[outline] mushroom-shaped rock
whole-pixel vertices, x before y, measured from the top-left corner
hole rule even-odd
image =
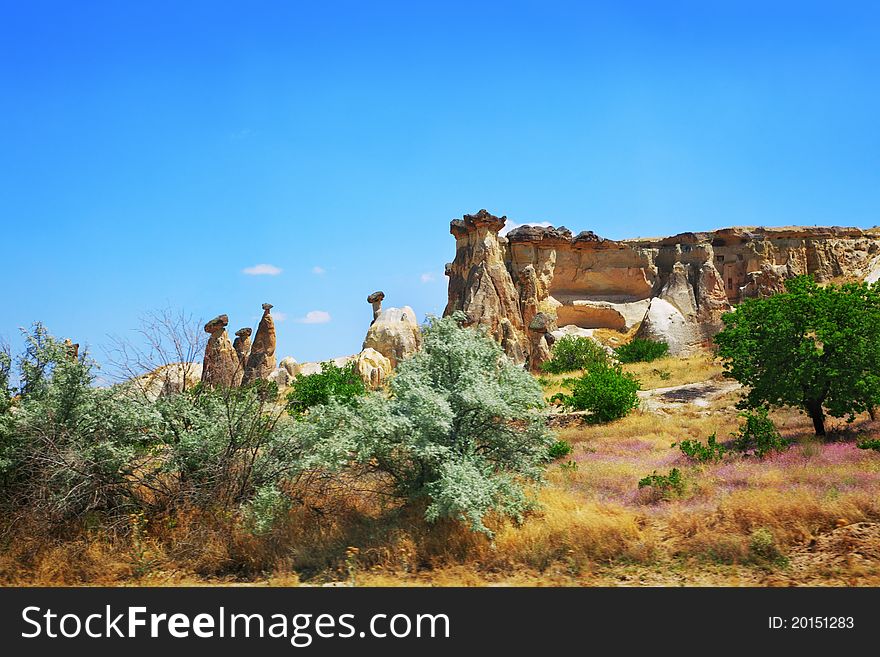
[[[529,370],[533,372],[540,371],[542,364],[551,358],[551,346],[556,341],[552,333],[557,329],[555,318],[546,313],[538,312],[532,318],[528,326],[530,345],[530,352],[528,360]]]
[[[378,317],[381,312],[381,305],[385,295],[383,291],[377,291],[370,294],[367,298],[367,302],[372,305],[373,313],[373,321],[375,321]]]
[[[415,313],[409,305],[401,308],[389,308],[382,310],[370,326],[363,344],[362,349],[372,348],[388,358],[394,368],[403,359],[415,353],[421,347],[421,336]]]
[[[239,329],[235,334],[237,336],[233,342],[233,346],[239,358],[240,365],[243,372],[246,365],[251,349],[251,342],[250,337],[253,331],[253,329],[249,327]]]
[[[243,382],[247,384],[260,379],[266,380],[275,368],[276,333],[273,319],[270,313],[272,305],[265,302],[262,306],[264,312],[256,332],[245,369]]]
[[[392,370],[392,365],[390,360],[379,352],[372,348],[366,348],[356,356],[356,367],[360,376],[365,383],[373,389],[377,389],[382,386]]]
[[[224,314],[216,317],[208,322],[204,327],[205,332],[210,334],[205,350],[201,379],[203,383],[213,386],[233,386],[238,384],[241,374],[240,362],[226,330],[228,322],[228,316]]]

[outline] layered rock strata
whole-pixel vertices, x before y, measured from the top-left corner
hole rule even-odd
[[[516,362],[534,364],[546,356],[546,347],[530,331],[533,318],[542,312],[554,318],[559,327],[573,326],[585,330],[604,328],[628,331],[639,324],[639,335],[669,341],[671,353],[681,355],[708,346],[721,326],[721,315],[745,297],[771,294],[781,289],[786,278],[809,273],[821,282],[844,278],[861,279],[878,269],[880,246],[877,236],[855,228],[828,227],[734,228],[655,239],[607,240],[588,230],[575,235],[565,227],[519,226],[504,236],[498,236],[507,219],[483,211],[451,221],[450,231],[456,240],[456,257],[445,269],[449,278],[448,301],[444,315],[463,310],[469,323],[484,325]]]

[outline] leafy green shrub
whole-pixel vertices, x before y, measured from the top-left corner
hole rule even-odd
[[[582,370],[589,370],[594,367],[608,364],[608,355],[600,344],[591,338],[575,336],[564,336],[553,344],[550,359],[542,364],[541,368],[544,372],[556,374]]]
[[[291,389],[287,396],[288,408],[291,414],[302,415],[310,408],[317,405],[327,405],[332,399],[342,403],[349,403],[356,397],[366,393],[366,387],[353,362],[340,367],[330,361],[321,364],[321,372],[309,375],[302,375],[295,378],[291,384]]]
[[[649,362],[662,358],[668,355],[668,345],[664,342],[641,338],[636,337],[626,344],[620,346],[615,349],[615,355],[618,361],[622,363]]]
[[[745,421],[738,433],[732,434],[734,438],[734,449],[747,454],[751,451],[752,455],[762,458],[771,452],[780,452],[786,450],[789,443],[782,437],[769,416],[766,408],[761,407],[753,411],[747,411],[739,414]]]
[[[669,473],[665,475],[659,474],[655,471],[651,474],[639,480],[638,485],[639,489],[650,487],[654,489],[658,492],[659,496],[665,499],[677,495],[682,495],[685,489],[685,485],[680,472],[677,468],[672,468]]]
[[[714,432],[707,440],[705,444],[698,440],[685,439],[677,443],[673,443],[671,447],[679,446],[681,452],[693,460],[699,462],[713,462],[720,461],[726,452],[726,448],[717,442],[716,434]]]
[[[566,380],[563,385],[570,390],[572,394],[557,393],[551,400],[571,409],[591,411],[587,419],[591,423],[606,423],[623,417],[639,405],[637,391],[641,388],[638,379],[632,375],[624,372],[618,365],[604,365],[593,368],[577,379]]]
[[[375,486],[377,477],[391,486],[387,491],[412,504],[425,504],[425,517],[430,523],[444,517],[464,521],[474,530],[491,534],[484,521],[490,512],[519,520],[532,504],[526,493],[526,484],[539,481],[551,441],[544,419],[544,403],[541,389],[534,378],[507,358],[499,345],[482,330],[461,327],[463,312],[443,319],[431,318],[423,330],[423,349],[400,365],[386,392],[367,393],[344,405],[334,400],[325,406],[314,407],[307,421],[299,423],[304,438],[314,453],[314,462],[329,471],[348,471],[353,477],[367,477]]]
[[[548,457],[552,460],[556,460],[565,457],[572,453],[573,449],[572,445],[566,441],[562,440],[557,440],[548,448]]]
[[[880,439],[866,439],[857,443],[857,447],[860,449],[868,449],[880,452]]]

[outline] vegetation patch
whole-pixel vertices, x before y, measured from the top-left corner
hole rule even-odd
[[[551,358],[542,364],[542,371],[553,374],[567,373],[582,370],[589,370],[598,366],[604,366],[609,362],[608,355],[603,346],[591,338],[575,336],[563,336],[552,345]]]
[[[635,337],[629,343],[619,346],[614,350],[616,359],[622,363],[651,362],[667,356],[669,351],[667,343],[644,338]]]
[[[696,439],[685,439],[670,446],[674,447],[677,445],[682,453],[692,460],[702,463],[708,463],[720,461],[724,456],[727,451],[723,445],[717,442],[716,434],[712,433],[708,438],[705,443]]]
[[[565,381],[563,385],[570,390],[570,394],[559,393],[550,400],[560,402],[564,407],[575,410],[588,411],[587,421],[591,423],[605,423],[622,418],[638,406],[638,391],[640,387],[639,381],[633,376],[624,372],[619,365],[602,365],[585,372],[580,378]]]

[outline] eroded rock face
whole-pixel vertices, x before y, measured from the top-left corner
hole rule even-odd
[[[528,345],[520,302],[521,295],[515,284],[508,264],[510,257],[506,239],[498,237],[498,232],[504,225],[506,217],[496,217],[483,209],[474,215],[466,215],[451,222],[450,231],[456,239],[456,255],[454,261],[446,266],[446,273],[449,278],[448,302],[443,315],[449,315],[456,311],[463,311],[467,318],[467,323],[483,325],[503,346],[508,355],[519,363],[523,363],[528,352]],[[539,298],[537,271],[535,267],[535,299]],[[532,284],[531,279],[523,285]]]
[[[703,344],[702,334],[699,327],[693,320],[689,320],[677,307],[662,297],[656,297],[651,300],[649,307],[636,336],[657,341],[664,341],[669,345],[669,354],[683,356],[689,355],[700,349]]]
[[[362,349],[374,349],[388,359],[394,368],[403,359],[415,353],[421,347],[421,336],[415,313],[408,305],[401,308],[392,307],[382,310],[370,326],[363,344]]]
[[[358,373],[366,385],[375,390],[381,388],[392,371],[393,367],[391,361],[381,353],[372,348],[366,348],[356,356],[355,362]]]
[[[263,313],[247,361],[242,382],[246,384],[261,379],[268,379],[270,374],[275,370],[275,359],[276,337],[274,321],[270,313],[272,304],[262,303]]]
[[[206,345],[201,377],[201,381],[207,385],[216,386],[234,386],[239,384],[241,372],[239,358],[229,338],[226,328],[228,321],[228,316],[224,314],[218,316],[206,323],[204,329],[210,336]]]
[[[856,228],[831,227],[733,228],[701,233],[685,233],[668,238],[615,241],[604,239],[587,230],[575,236],[565,227],[520,226],[502,238],[497,234],[507,220],[484,211],[451,221],[450,230],[456,240],[456,257],[445,269],[449,279],[449,296],[445,316],[462,309],[471,323],[484,325],[516,362],[541,360],[544,347],[528,331],[533,317],[542,312],[556,318],[556,323],[585,329],[608,328],[626,331],[642,322],[641,334],[663,340],[663,331],[674,331],[669,340],[671,353],[684,353],[710,344],[713,336],[722,328],[721,316],[743,298],[779,292],[786,278],[809,273],[822,282],[841,276],[855,278],[880,277],[880,238]]]
[[[191,388],[202,379],[203,363],[180,362],[162,366],[148,373],[132,379],[129,384],[133,386],[151,402],[161,397],[182,392]]]

